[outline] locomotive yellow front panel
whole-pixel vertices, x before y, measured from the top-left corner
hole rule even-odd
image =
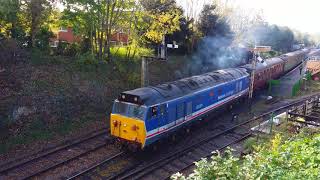
[[[144,122],[141,120],[124,116],[117,114],[111,114],[110,121],[110,127],[111,135],[127,140],[133,142],[140,143],[142,147],[144,146],[146,138],[146,131]]]

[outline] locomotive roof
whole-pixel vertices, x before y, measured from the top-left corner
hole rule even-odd
[[[196,92],[221,83],[232,80],[240,78],[248,75],[245,68],[232,68],[230,69],[219,70],[200,75],[191,77],[167,83],[154,86],[145,87],[132,90],[121,93],[118,99],[120,101],[124,101],[149,106],[161,103],[162,102],[177,98],[185,95],[194,93]]]

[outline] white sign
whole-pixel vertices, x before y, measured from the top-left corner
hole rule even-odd
[[[167,44],[167,48],[172,48],[176,49],[180,46],[173,44]]]

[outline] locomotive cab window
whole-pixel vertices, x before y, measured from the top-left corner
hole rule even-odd
[[[165,114],[166,110],[166,105],[161,105],[160,108],[160,114],[163,115]]]
[[[157,112],[158,112],[157,106],[153,106],[155,107],[151,107],[151,114],[150,112],[151,117],[156,117],[157,116]]]
[[[113,111],[113,113],[118,114],[125,116],[126,116],[143,120],[146,113],[146,108],[143,106],[135,105],[122,102],[117,102],[117,100],[114,104]]]

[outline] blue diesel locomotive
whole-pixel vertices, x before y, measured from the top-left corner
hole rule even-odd
[[[192,122],[199,120],[205,115],[221,107],[246,95],[249,90],[249,75],[245,68],[232,68],[228,69],[220,70],[201,75],[183,79],[162,85],[146,87],[124,92],[120,94],[117,100],[115,100],[110,119],[110,126],[111,134],[122,141],[139,147],[142,149],[160,139],[171,134],[180,128],[186,126]]]

